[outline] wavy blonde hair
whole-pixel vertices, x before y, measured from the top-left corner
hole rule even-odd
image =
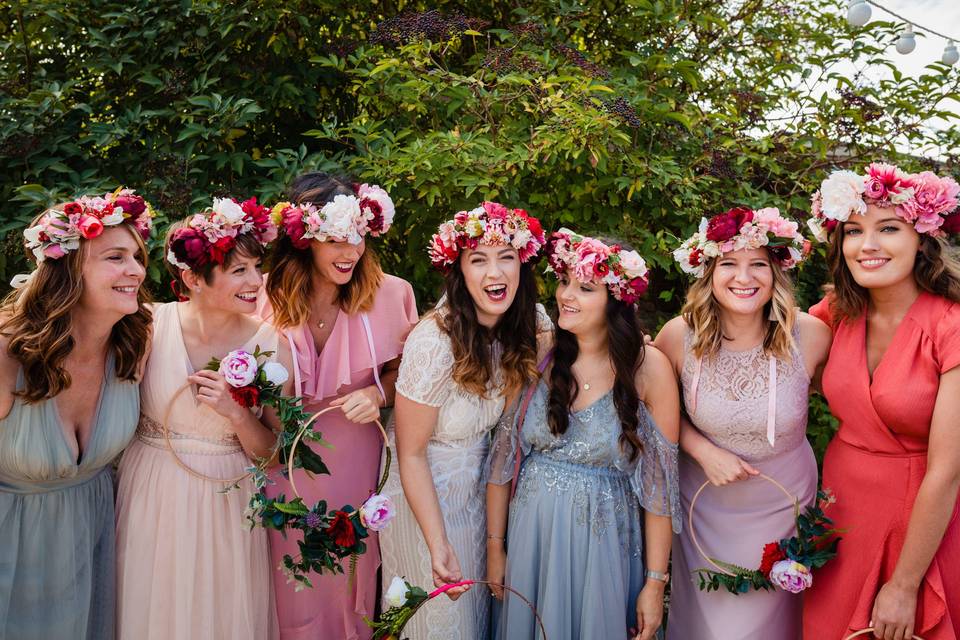
[[[696,280],[688,289],[681,314],[693,333],[692,351],[697,358],[706,356],[711,357],[719,351],[723,338],[720,317],[720,306],[713,294],[712,281],[718,260],[712,258],[706,265],[704,276]],[[777,265],[769,255],[773,278],[773,290],[771,299],[763,309],[769,319],[763,342],[764,353],[787,361],[791,360],[796,346],[793,337],[793,329],[798,317],[792,281],[784,270]]]
[[[34,403],[54,397],[72,384],[64,363],[76,344],[72,335],[72,313],[83,293],[83,264],[88,251],[88,243],[81,240],[79,248],[58,259],[49,259],[40,263],[29,284],[8,294],[0,307],[0,333],[9,340],[7,351],[9,356],[22,364],[25,388],[17,393],[26,403]],[[109,345],[115,357],[115,373],[120,380],[133,381],[138,380],[139,366],[145,352],[153,316],[145,304],[150,301],[145,285],[138,292],[139,311],[123,317],[113,326]],[[136,240],[145,267],[148,254],[142,238],[129,224],[124,226]],[[39,216],[30,224],[36,224]]]

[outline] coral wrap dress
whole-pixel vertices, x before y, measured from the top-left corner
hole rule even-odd
[[[866,314],[851,322],[837,324],[829,360],[823,375],[823,390],[841,427],[826,451],[823,469],[823,485],[835,492],[837,502],[827,508],[827,514],[845,531],[837,558],[816,572],[814,586],[804,594],[804,638],[810,640],[838,640],[869,625],[874,601],[880,587],[891,578],[903,545],[912,508],[926,470],[929,433],[941,375],[960,364],[960,305],[923,291],[910,308],[870,379],[866,358]],[[960,636],[960,501],[955,505],[948,527],[918,591],[915,633],[926,640],[957,640]],[[831,324],[827,299],[812,307],[811,313]]]

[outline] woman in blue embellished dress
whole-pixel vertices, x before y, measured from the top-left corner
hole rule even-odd
[[[647,285],[645,264],[637,253],[561,229],[548,243],[549,264],[560,280],[556,296],[559,309],[555,348],[542,381],[524,394],[516,420],[502,420],[488,464],[488,581],[502,582],[526,596],[539,612],[550,640],[654,638],[661,626],[672,530],[680,530],[676,449],[679,430],[679,394],[666,357],[654,348],[644,347],[634,304]],[[503,640],[528,640],[541,637],[531,610],[522,600],[507,593],[499,619],[499,637]],[[525,456],[506,523],[507,501],[519,454]],[[502,591],[494,586],[494,596],[503,597]]]
[[[114,490],[109,466],[133,436],[139,413],[138,379],[148,346],[151,315],[143,305],[146,250],[143,242],[151,228],[149,206],[132,192],[119,190],[104,197],[84,198],[45,211],[23,234],[39,266],[30,276],[14,280],[21,287],[6,299],[0,311],[0,638],[7,640],[101,640],[114,638],[115,588]]]

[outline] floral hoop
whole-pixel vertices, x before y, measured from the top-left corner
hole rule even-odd
[[[865,629],[858,631],[844,638],[844,640],[850,640],[857,637],[862,636],[875,631],[873,627],[870,627]],[[911,635],[912,640],[922,640],[924,639],[916,635]]]
[[[774,485],[793,502],[796,525],[796,536],[765,544],[759,569],[749,569],[711,557],[704,551],[697,537],[693,519],[696,502],[701,494],[712,483],[705,481],[696,491],[691,501],[688,516],[688,528],[692,540],[698,552],[714,569],[701,568],[693,571],[699,576],[699,590],[711,591],[723,588],[735,595],[748,592],[751,588],[769,590],[777,588],[793,593],[798,593],[813,585],[812,569],[820,568],[835,556],[839,538],[831,520],[823,512],[823,506],[833,501],[832,495],[826,490],[818,491],[816,504],[807,507],[801,514],[799,499],[777,481],[766,474],[761,473],[757,476]]]

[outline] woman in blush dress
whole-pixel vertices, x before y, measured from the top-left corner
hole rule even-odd
[[[845,170],[830,175],[814,198],[813,226],[821,239],[829,241],[828,257],[834,288],[812,311],[834,327],[833,346],[823,376],[823,391],[841,427],[826,451],[822,482],[836,493],[836,502],[826,512],[845,531],[837,559],[822,569],[804,601],[804,638],[842,638],[869,625],[875,628],[874,637],[890,640],[919,636],[927,640],[958,640],[960,632],[960,423],[960,269],[943,238],[960,230],[957,182],[928,172],[908,176],[891,165],[872,164],[864,176]]]
[[[140,404],[138,385],[144,359],[149,350],[151,313],[145,306],[144,282],[147,251],[144,242],[152,227],[150,205],[126,189],[101,197],[83,197],[43,212],[24,232],[27,247],[38,264],[32,275],[15,279],[16,290],[5,300],[0,311],[0,615],[0,637],[9,640],[98,640],[115,637],[115,564],[114,497],[111,464],[134,436]]]
[[[679,433],[679,394],[668,359],[655,348],[643,346],[635,304],[647,286],[647,267],[639,255],[626,247],[562,230],[551,237],[546,255],[560,282],[556,295],[559,312],[555,345],[544,380],[536,384],[518,434],[511,428],[498,430],[489,470],[488,579],[500,583],[504,576],[504,541],[507,537],[505,583],[526,596],[541,615],[550,640],[607,638],[651,640],[661,628],[672,532],[680,530],[676,443]],[[533,614],[527,604],[507,592],[499,622],[499,639],[526,640],[540,636]],[[505,489],[514,478],[517,437],[525,458],[509,510],[509,525],[504,529],[508,493]],[[497,586],[492,588],[497,597],[505,597]]]
[[[484,202],[481,207],[460,213],[440,227],[430,246],[432,264],[445,271],[445,298],[413,330],[407,342],[397,384],[396,429],[397,463],[384,490],[397,505],[396,519],[381,534],[384,592],[395,575],[423,588],[455,582],[465,578],[481,579],[485,572],[485,505],[482,473],[491,430],[502,413],[506,397],[537,375],[537,334],[550,331],[550,321],[536,303],[536,285],[532,262],[545,241],[540,223],[520,209],[509,209],[495,202]],[[433,600],[404,629],[412,640],[471,640],[487,638],[490,603],[488,590],[456,587],[446,594],[464,601]]]
[[[686,519],[692,498],[704,481],[712,483],[697,500],[692,525],[707,556],[752,569],[760,566],[765,544],[795,535],[794,505],[777,487],[756,475],[760,472],[780,482],[805,506],[814,502],[817,490],[817,465],[806,435],[809,383],[825,361],[830,342],[830,329],[814,317],[796,311],[792,285],[786,273],[809,248],[796,223],[783,218],[775,208],[753,210],[738,208],[703,221],[698,232],[673,253],[683,270],[697,277],[688,290],[682,315],[665,324],[654,344],[667,354],[681,383],[686,417],[681,422],[680,489]],[[724,591],[698,591],[697,569],[710,567],[694,545],[689,528],[674,541],[671,610],[667,627],[667,640],[799,640],[801,629],[801,596],[778,589],[734,595]]]
[[[289,368],[291,355],[273,327],[254,316],[262,281],[261,262],[267,243],[277,236],[269,217],[269,210],[252,199],[241,203],[215,199],[211,208],[172,225],[168,232],[165,256],[181,301],[154,306],[153,347],[141,385],[141,415],[136,437],[120,463],[117,505],[118,637],[122,640],[176,639],[270,640],[277,637],[277,627],[266,531],[245,526],[244,513],[254,488],[249,479],[230,490],[231,481],[241,477],[254,461],[269,456],[276,438],[270,426],[233,399],[222,373],[205,370],[206,363],[236,349],[269,351]],[[263,413],[277,427],[273,412]]]
[[[376,487],[383,442],[375,423],[381,408],[391,405],[404,339],[418,318],[411,284],[382,271],[374,249],[365,236],[377,237],[389,231],[394,215],[394,204],[381,188],[322,173],[307,173],[297,178],[288,191],[289,202],[273,207],[282,232],[273,256],[273,266],[266,283],[269,305],[261,313],[289,337],[293,347],[295,394],[304,398],[305,409],[315,412],[331,406],[341,409],[323,414],[314,424],[332,448],[319,450],[331,474],[309,477],[301,470],[294,470],[296,486],[308,506],[322,499],[335,508],[362,505]],[[377,532],[370,531],[366,551],[346,573],[310,577],[314,588],[299,591],[280,570],[273,571],[282,640],[356,640],[373,636],[363,619],[374,617],[379,559]],[[270,531],[273,566],[278,568],[284,555],[299,556],[300,533]],[[265,491],[269,497],[294,495],[291,484],[278,469]]]

